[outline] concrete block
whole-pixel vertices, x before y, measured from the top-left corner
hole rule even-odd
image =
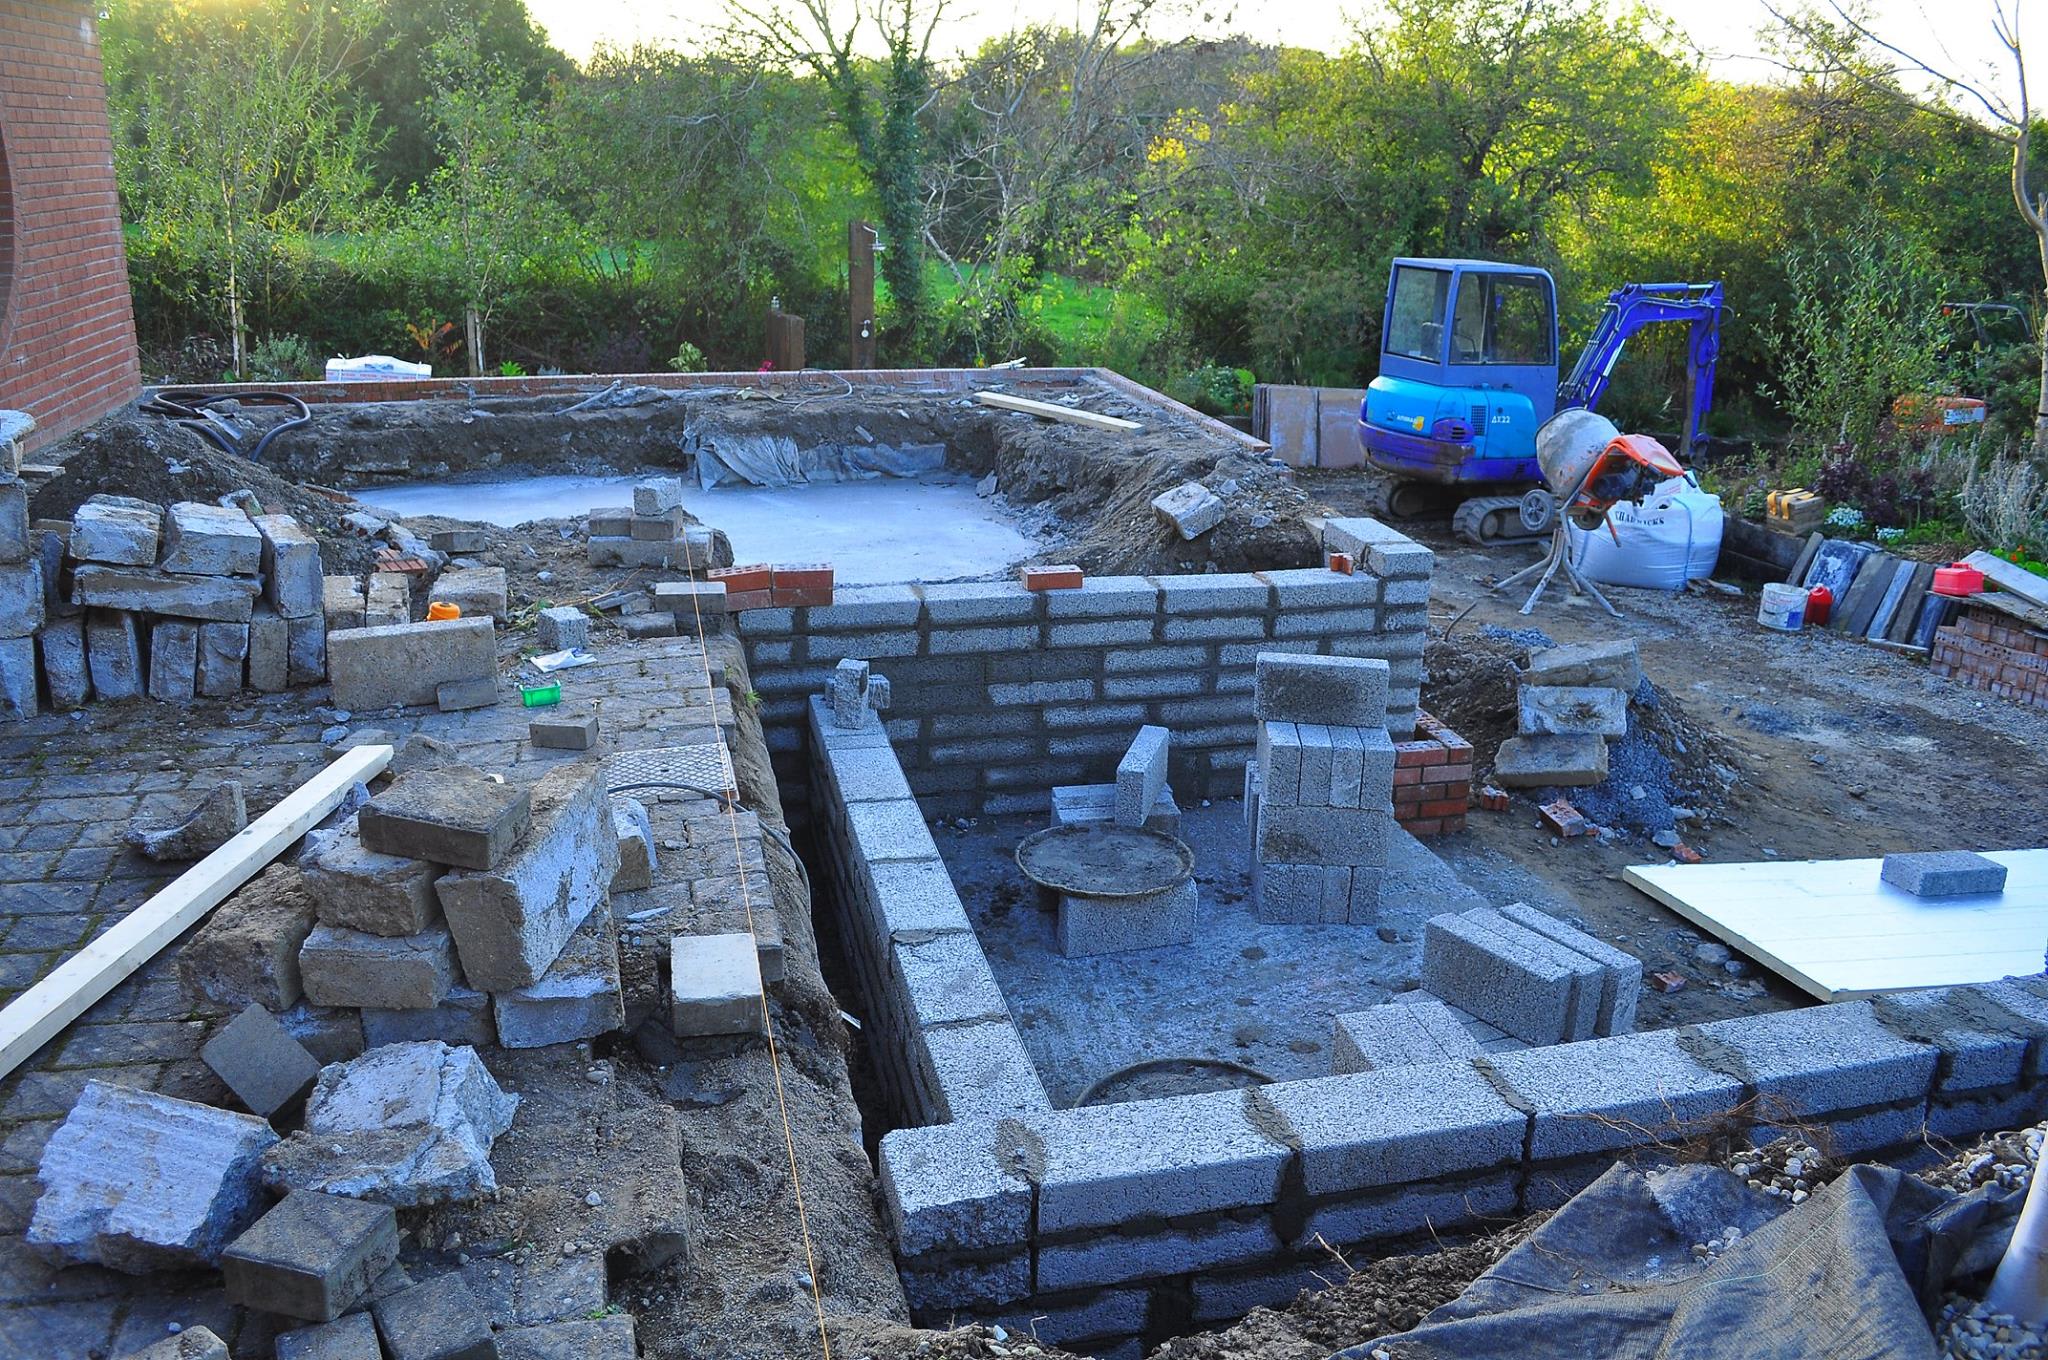
[[[1323,919],[1323,905],[1327,883],[1326,866],[1263,862],[1254,858],[1251,877],[1254,920],[1270,924],[1321,924]]]
[[[333,1321],[278,1334],[275,1345],[276,1360],[384,1360],[372,1314],[365,1311],[346,1315]]]
[[[1506,937],[1466,916],[1444,914],[1426,922],[1421,982],[1424,990],[1531,1044],[1555,1044],[1577,1036],[1571,1029],[1580,1012],[1580,972],[1589,974],[1588,986],[1597,998],[1598,970],[1586,960],[1550,945],[1526,930]]]
[[[366,597],[362,578],[350,575],[325,575],[322,582],[322,612],[327,626],[332,629],[359,628],[366,625]]]
[[[376,1301],[371,1310],[391,1360],[500,1360],[489,1319],[459,1273],[439,1277]]]
[[[914,1258],[937,1252],[991,1252],[1028,1243],[1032,1227],[1032,1188],[1024,1173],[1039,1157],[1038,1141],[1025,1125],[1010,1120],[978,1119],[931,1126],[897,1129],[883,1135],[880,1146],[880,1181],[890,1229],[901,1257]]]
[[[406,937],[388,937],[321,924],[313,928],[300,952],[300,970],[307,1000],[318,1006],[394,1009],[425,1009],[441,1004],[458,975],[449,931],[437,926]]]
[[[1155,1230],[1138,1235],[1095,1235],[1072,1243],[1047,1243],[1038,1248],[1037,1284],[1040,1289],[1050,1291],[1086,1288],[1149,1279],[1166,1279],[1219,1268],[1269,1260],[1279,1253],[1281,1246],[1269,1221],[1262,1218],[1247,1220],[1224,1219],[1202,1227]]]
[[[86,640],[88,667],[94,692],[102,700],[111,701],[139,697],[143,692],[143,674],[136,615],[128,611],[95,609],[86,616]]]
[[[1036,594],[1012,581],[970,582],[926,585],[922,587],[925,613],[932,625],[946,627],[970,624],[1023,622],[1037,617],[1038,603]]]
[[[627,537],[630,532],[630,522],[635,512],[631,505],[593,508],[586,517],[586,534],[591,537]]]
[[[161,702],[188,703],[196,693],[199,624],[183,620],[161,619],[151,629],[148,690],[150,697]]]
[[[457,528],[434,531],[429,537],[429,543],[436,551],[452,554],[468,554],[488,551],[491,546],[491,536],[488,530],[480,528]]]
[[[812,635],[828,632],[912,627],[919,621],[922,606],[918,590],[908,585],[907,584],[841,586],[836,589],[831,604],[812,607],[808,617]]]
[[[41,626],[46,615],[45,593],[41,561],[29,560],[18,564],[0,565],[0,638],[30,637]]]
[[[1165,727],[1147,725],[1142,727],[1119,763],[1116,772],[1116,819],[1119,825],[1136,827],[1143,824],[1151,812],[1165,786],[1169,752],[1169,733]]]
[[[1370,574],[1349,574],[1322,567],[1262,571],[1258,575],[1274,587],[1277,605],[1283,615],[1292,611],[1315,610],[1319,611],[1346,610],[1354,620],[1360,610],[1369,618],[1380,597],[1380,579]],[[1354,626],[1346,631],[1365,631]]]
[[[1197,575],[1162,575],[1152,578],[1160,588],[1161,612],[1169,616],[1212,614],[1249,614],[1263,616],[1271,603],[1272,589],[1261,577],[1247,573],[1210,573]]]
[[[1389,853],[1389,841],[1395,825],[1390,807],[1368,809],[1276,806],[1269,791],[1263,793],[1255,835],[1255,856],[1266,863],[1384,867]]]
[[[946,934],[927,939],[898,939],[893,948],[893,967],[897,985],[911,1020],[920,1027],[1009,1019],[1006,1003],[977,941],[972,935]]]
[[[672,1011],[673,1032],[680,1038],[762,1034],[764,1030],[764,987],[753,937],[741,932],[720,935],[678,936],[671,941]]]
[[[681,539],[688,520],[686,513],[678,507],[655,515],[636,514],[629,518],[627,526],[629,539],[642,543],[674,544]]]
[[[988,1257],[935,1261],[928,1265],[909,1265],[898,1268],[904,1293],[913,1310],[912,1318],[942,1310],[951,1319],[963,1308],[990,1309],[1023,1302],[1032,1295],[1032,1263],[1030,1253],[1021,1251]],[[1125,1357],[1104,1357],[1104,1360],[1125,1360]]]
[[[696,633],[700,628],[714,630],[722,627],[728,611],[727,592],[724,582],[687,580],[656,582],[650,588],[656,610],[671,615],[686,633]]]
[[[439,1041],[453,1047],[481,1047],[498,1043],[490,996],[458,984],[451,986],[441,1004],[428,1009],[362,1009],[361,1014],[362,1043],[373,1049],[389,1044]]]
[[[1518,1209],[1517,1177],[1508,1171],[1493,1174],[1404,1186],[1324,1202],[1311,1212],[1294,1245],[1298,1251],[1321,1251],[1320,1242],[1342,1246],[1480,1224],[1497,1229],[1522,1216]]]
[[[1116,786],[1108,784],[1098,785],[1062,785],[1051,788],[1051,826],[1076,825],[1114,821],[1116,813]],[[1146,828],[1178,837],[1181,825],[1181,812],[1170,785],[1163,785],[1143,823]]]
[[[573,606],[556,606],[540,611],[536,620],[536,640],[545,651],[550,651],[588,646],[590,635],[590,619],[582,610]]]
[[[497,1360],[636,1360],[639,1354],[634,1319],[630,1314],[618,1313],[599,1318],[574,1320],[500,1332],[497,1337]]]
[[[1173,888],[1141,897],[1114,899],[1077,897],[1061,894],[1055,936],[1061,953],[1070,958],[1186,944],[1194,939],[1198,906],[1197,884],[1191,879]]]
[[[491,707],[497,703],[498,683],[495,673],[471,678],[444,681],[435,688],[435,707],[442,712],[452,712]]]
[[[352,1060],[365,1052],[363,1013],[356,1010],[316,1007],[302,1001],[278,1014],[279,1023],[323,1065]]]
[[[1040,1181],[1038,1230],[1046,1234],[1122,1225],[1137,1221],[1273,1204],[1290,1150],[1252,1117],[1248,1092],[1228,1091],[1060,1111],[1033,1123],[1042,1141],[1043,1171]]]
[[[413,623],[412,577],[404,573],[374,572],[368,577],[364,615],[364,627],[392,627]]]
[[[265,1205],[257,1168],[261,1156],[278,1138],[260,1118],[93,1080],[86,1083],[64,1121],[44,1147],[37,1173],[42,1189],[25,1235],[28,1245],[53,1262],[95,1264],[130,1273],[218,1264],[223,1249],[258,1217]]]
[[[361,839],[358,813],[334,828],[309,832],[298,862],[305,888],[312,897],[319,920],[326,925],[391,937],[413,936],[437,924],[442,917],[434,885],[443,868],[427,860],[369,850]]]
[[[28,499],[26,486],[5,461],[0,459],[0,565],[29,561],[34,548],[28,512]]]
[[[180,502],[169,505],[164,523],[160,568],[174,574],[217,576],[254,576],[262,569],[263,537],[243,510],[199,502]]]
[[[1433,569],[1433,552],[1390,527],[1368,517],[1326,519],[1323,529],[1323,545],[1326,550],[1350,553],[1358,561],[1368,566],[1374,575],[1384,578],[1429,578]]]
[[[1033,1063],[1015,1027],[1006,1019],[995,1022],[929,1029],[919,1035],[936,1085],[939,1109],[935,1112],[942,1121],[1036,1115],[1049,1111],[1051,1107]]]
[[[835,750],[827,753],[825,770],[836,797],[843,803],[900,801],[910,799],[912,793],[893,751],[885,747]]]
[[[1339,1075],[1385,1068],[1468,1059],[1480,1056],[1480,1046],[1441,1001],[1432,998],[1413,1004],[1385,1004],[1333,1017],[1332,1071]]]
[[[0,722],[22,721],[35,717],[38,711],[38,674],[36,641],[31,637],[0,639]]]
[[[1528,1120],[1467,1060],[1382,1068],[1364,1073],[1310,1080],[1274,1083],[1255,1089],[1254,1100],[1298,1140],[1303,1189],[1311,1196],[1331,1195],[1426,1180],[1520,1162]]]
[[[287,619],[288,645],[288,674],[291,685],[319,684],[326,676],[326,622],[318,615],[300,619]]]
[[[845,812],[848,833],[862,857],[870,861],[932,858],[937,852],[918,805],[912,801],[851,804]]]
[[[489,1158],[493,1142],[509,1128],[520,1098],[502,1091],[473,1050],[434,1042],[394,1044],[377,1048],[356,1059],[324,1068],[307,1103],[303,1129],[264,1155],[264,1182],[275,1189],[311,1189],[402,1207],[471,1200],[498,1188]]]
[[[435,886],[470,985],[495,992],[537,982],[590,911],[602,908],[618,864],[618,849],[599,762],[582,762],[554,768],[533,785],[531,825],[497,866],[488,870],[459,869],[443,876]]]
[[[1512,903],[1499,908],[1502,916],[1588,959],[1604,969],[1595,1032],[1603,1036],[1632,1033],[1641,990],[1642,964],[1636,957],[1524,903]]]
[[[1263,721],[1304,722],[1372,729],[1384,728],[1390,671],[1386,661],[1356,657],[1261,653],[1255,664],[1253,715]]]
[[[1261,724],[1255,749],[1255,765],[1260,773],[1261,796],[1280,806],[1295,806],[1301,803],[1303,756],[1303,741],[1297,724],[1290,722],[1266,722]]]
[[[640,890],[652,887],[656,865],[656,855],[650,817],[645,806],[636,799],[612,794],[608,800],[614,829],[618,837],[619,862],[610,884],[611,893]]]
[[[289,661],[290,627],[289,622],[266,606],[255,610],[247,629],[246,671],[248,687],[260,693],[282,693],[290,684]]]
[[[48,618],[36,639],[44,682],[52,707],[60,712],[81,708],[90,698],[92,691],[87,661],[84,620],[81,615]]]
[[[1890,994],[1872,998],[1873,1012],[1888,1029],[1906,1039],[1933,1045],[1942,1052],[1935,1093],[1939,1097],[2018,1084],[2028,1073],[2028,1052],[2035,1028],[1990,1002],[1975,988],[1953,987]]]
[[[1632,638],[1614,641],[1571,644],[1532,652],[1524,676],[1525,683],[1538,686],[1597,687],[1618,690],[1625,694],[1633,694],[1644,678],[1636,643]]]
[[[409,857],[470,870],[489,870],[504,860],[532,822],[532,793],[523,786],[494,781],[471,769],[419,769],[402,774],[358,811],[358,835],[363,848],[379,854]]]
[[[1221,499],[1200,483],[1190,481],[1181,484],[1153,498],[1152,507],[1160,518],[1173,526],[1183,540],[1190,541],[1213,528],[1224,519],[1225,507]]]
[[[541,978],[530,986],[500,991],[493,998],[498,1041],[506,1048],[529,1048],[593,1038],[624,1026],[624,1009],[617,930],[608,911],[591,911]]]
[[[1503,740],[1496,754],[1494,781],[1505,787],[1589,786],[1603,782],[1608,777],[1608,754],[1606,741],[1596,734],[1576,735],[1524,735]]]
[[[395,706],[424,706],[436,703],[439,686],[447,681],[476,679],[496,674],[495,628],[490,619],[465,617],[458,620],[400,624],[330,631],[325,642],[335,705],[360,712]]]
[[[251,1112],[268,1120],[303,1095],[317,1077],[321,1064],[269,1011],[253,1003],[216,1031],[200,1050],[201,1059]]]
[[[667,476],[644,479],[635,484],[633,495],[633,514],[654,517],[679,508],[683,505],[684,483],[680,477]]]
[[[122,1360],[231,1360],[225,1342],[210,1327],[199,1325],[186,1327],[175,1334],[127,1355]],[[136,1318],[131,1314],[130,1320],[116,1336],[117,1345],[133,1324]],[[87,1324],[93,1330],[104,1330],[97,1324]],[[31,1312],[31,1326],[35,1325],[34,1316]]]
[[[442,602],[455,605],[464,617],[488,617],[500,623],[507,621],[509,589],[506,570],[501,566],[450,569],[442,572],[428,592],[429,602]]]
[[[859,870],[864,886],[878,906],[886,939],[972,930],[944,864],[935,856],[929,859],[864,864]]]
[[[321,613],[324,594],[322,566],[317,539],[288,514],[255,516],[253,523],[261,539],[261,570],[264,580],[264,597],[276,614],[287,619],[309,617]]]
[[[149,569],[80,564],[73,572],[72,602],[90,607],[167,615],[209,621],[248,622],[259,587],[254,578],[219,576],[179,576]]]
[[[533,718],[529,723],[529,740],[535,748],[580,751],[593,749],[598,743],[600,735],[598,716],[593,712],[574,713],[557,711]]]
[[[1683,1050],[1674,1031],[1656,1031],[1490,1055],[1486,1061],[1492,1072],[1532,1110],[1534,1121],[1530,1155],[1539,1161],[1656,1144],[1676,1145],[1699,1134],[1741,1104],[1745,1094],[1742,1081],[1706,1068]]]
[[[1979,854],[1958,850],[1889,854],[1882,859],[1881,880],[1916,896],[1930,898],[2003,893],[2007,875],[2006,866]]]
[[[1628,695],[1620,690],[1592,687],[1523,685],[1518,689],[1518,725],[1523,735],[1589,735],[1618,738],[1626,735],[1628,723]]]
[[[80,561],[125,566],[153,566],[157,561],[162,528],[163,513],[156,505],[128,497],[95,495],[80,505],[73,514],[68,542],[69,555]]]
[[[1151,578],[1140,576],[1088,576],[1079,588],[1043,593],[1042,597],[1048,618],[1055,620],[1093,618],[1152,618],[1158,609],[1159,587]]]
[[[249,626],[245,623],[208,622],[201,624],[198,630],[195,688],[199,694],[209,697],[227,697],[238,693],[242,687],[249,642]]]
[[[279,864],[268,868],[217,907],[178,951],[178,972],[186,994],[236,1011],[254,1002],[274,1012],[284,1012],[298,1002],[303,992],[297,956],[315,923],[315,904],[297,869]]]
[[[331,1322],[354,1306],[383,1272],[396,1261],[399,1247],[395,1212],[391,1207],[313,1191],[293,1191],[240,1236],[227,1249],[220,1264],[229,1301],[262,1312],[317,1322]]]
[[[1679,1031],[1680,1042],[1694,1059],[1716,1071],[1744,1080],[1759,1093],[1762,1117],[1827,1115],[1841,1111],[1924,1100],[1931,1088],[1940,1051],[1932,1045],[1903,1039],[1883,1026],[1868,1001],[1854,1001],[1717,1021]]]

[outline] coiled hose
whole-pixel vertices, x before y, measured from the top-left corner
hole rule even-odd
[[[310,423],[310,410],[304,401],[289,393],[272,390],[250,390],[230,394],[175,389],[156,392],[139,403],[138,409],[197,431],[224,452],[260,463],[267,448],[280,434]],[[264,433],[253,449],[245,453],[222,419],[211,414],[211,407],[232,401],[242,406],[257,405],[288,406],[297,414]]]

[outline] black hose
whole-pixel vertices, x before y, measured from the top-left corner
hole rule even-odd
[[[158,391],[142,400],[137,407],[143,412],[163,417],[198,432],[225,452],[259,462],[270,444],[279,434],[310,423],[310,409],[303,400],[287,392],[259,389],[230,394],[175,389]],[[297,414],[265,432],[252,450],[244,454],[237,441],[232,440],[205,413],[210,407],[231,401],[243,405],[272,405],[293,407]]]
[[[1127,1065],[1111,1072],[1100,1078],[1085,1089],[1075,1103],[1076,1108],[1088,1105],[1102,1090],[1121,1078],[1152,1069],[1175,1066],[1206,1066],[1250,1076],[1260,1084],[1271,1084],[1273,1079],[1261,1071],[1248,1065],[1229,1060],[1198,1055],[1186,1055],[1151,1059]]]

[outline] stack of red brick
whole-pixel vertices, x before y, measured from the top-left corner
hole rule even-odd
[[[2035,707],[2048,707],[2048,633],[2029,628],[2001,612],[1980,606],[1966,608],[1958,622],[1937,631],[1929,665],[1936,674],[1952,678],[1958,683]]]
[[[1421,837],[1464,830],[1470,800],[1473,759],[1472,745],[1426,712],[1418,712],[1414,738],[1396,743],[1393,795],[1396,821],[1412,834]]]
[[[830,564],[778,565],[756,564],[713,569],[706,574],[708,580],[724,584],[727,592],[726,608],[731,612],[768,607],[826,606],[833,604],[834,572]]]

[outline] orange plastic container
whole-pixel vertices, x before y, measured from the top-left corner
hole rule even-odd
[[[429,602],[426,614],[426,621],[447,621],[459,619],[461,615],[460,607],[453,603],[441,601]]]
[[[1965,597],[1983,592],[1985,585],[1985,575],[1979,570],[1962,563],[1956,563],[1936,569],[1931,589],[1934,594],[1955,597]]]

